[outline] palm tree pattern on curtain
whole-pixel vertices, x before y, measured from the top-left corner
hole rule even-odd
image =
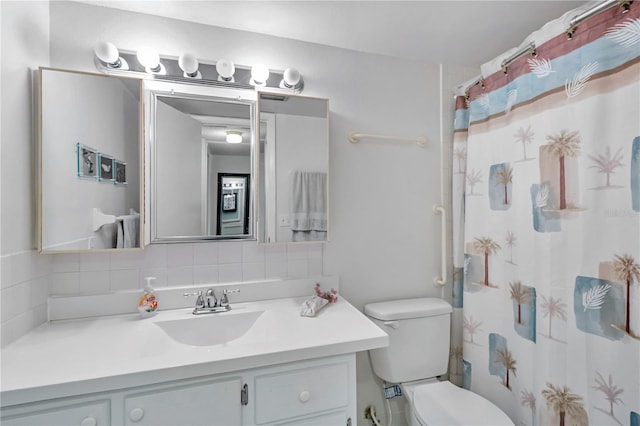
[[[565,159],[567,157],[574,157],[578,155],[580,151],[580,139],[577,131],[569,131],[565,129],[562,129],[559,134],[552,135],[548,135],[547,140],[552,143],[546,147],[547,150],[559,159],[559,178],[560,196],[559,209],[566,209],[566,192]]]
[[[640,1],[623,6],[617,4],[584,20],[575,30],[572,40],[566,40],[566,19],[557,19],[530,37],[536,42],[535,57],[525,54],[509,65],[507,74],[498,68],[499,60],[484,66],[483,84],[462,88],[456,101],[453,144],[454,269],[463,272],[457,293],[463,300],[454,306],[462,333],[451,354],[456,370],[462,364],[462,384],[500,406],[518,425],[640,425],[640,118]]]
[[[480,237],[475,239],[474,244],[474,248],[478,251],[482,253],[484,257],[484,278],[482,284],[486,286],[490,286],[489,279],[489,256],[496,253],[501,247],[489,237]]]

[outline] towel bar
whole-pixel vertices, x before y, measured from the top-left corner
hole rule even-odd
[[[373,134],[365,134],[361,133],[351,132],[348,136],[348,140],[352,143],[358,143],[362,139],[370,139],[387,140],[399,142],[404,142],[415,143],[419,146],[423,148],[426,146],[426,138],[422,137],[415,138],[394,136]]]

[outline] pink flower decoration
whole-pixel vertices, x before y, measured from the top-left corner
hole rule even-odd
[[[321,291],[320,283],[316,283],[314,289],[316,296],[328,300],[330,304],[331,303],[337,302],[338,298],[337,296],[337,292],[335,289],[331,288],[330,292],[327,292]]]

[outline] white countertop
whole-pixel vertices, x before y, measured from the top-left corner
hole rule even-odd
[[[0,386],[2,406],[150,384],[166,381],[241,370],[308,359],[363,351],[388,345],[388,336],[341,296],[337,303],[327,305],[314,317],[300,317],[300,307],[305,298],[290,298],[233,304],[230,312],[209,315],[229,315],[253,310],[264,311],[248,332],[235,340],[215,346],[189,346],[176,342],[163,332],[154,322],[188,316],[193,317],[191,308],[162,311],[150,318],[142,319],[136,314],[91,319],[60,321],[44,324],[2,349]]]

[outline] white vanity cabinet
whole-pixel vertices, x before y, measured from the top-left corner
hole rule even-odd
[[[101,426],[105,425],[148,426],[173,425],[177,426],[220,425],[228,426],[255,425],[291,425],[346,426],[356,423],[356,404],[355,353],[245,370],[232,373],[185,379],[131,388],[126,388],[83,396],[58,399],[2,408],[2,425],[48,426],[61,425]],[[140,374],[153,375],[154,371]]]

